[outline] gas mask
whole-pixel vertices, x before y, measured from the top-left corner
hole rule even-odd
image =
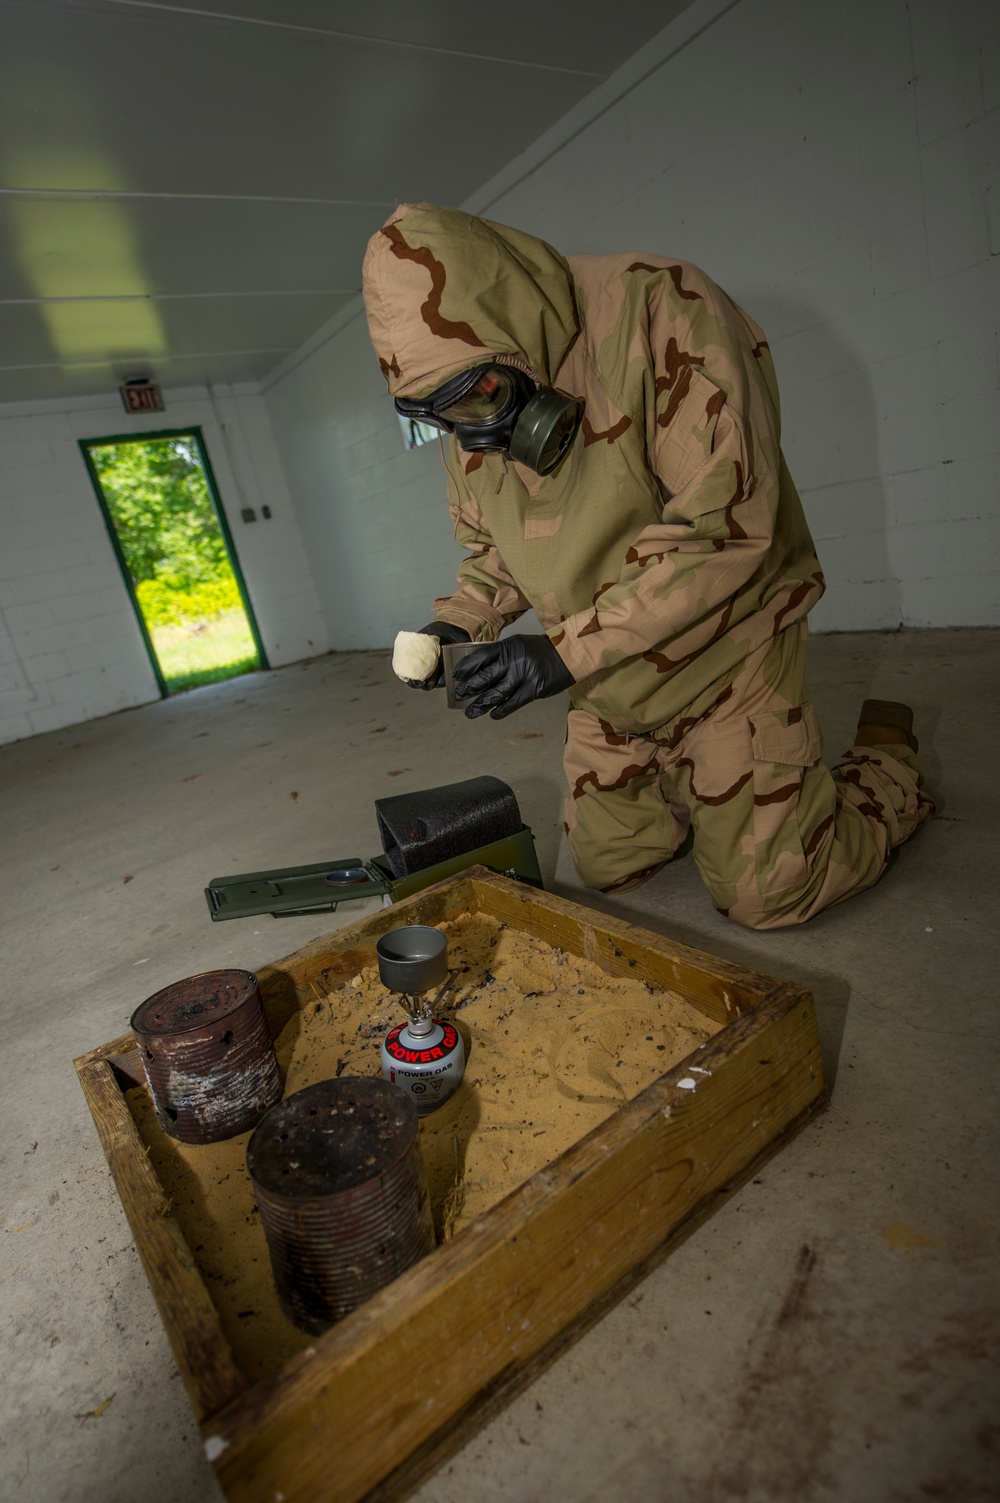
[[[424,399],[395,398],[395,408],[403,417],[432,425],[453,434],[463,451],[506,454],[544,477],[555,468],[573,440],[583,413],[583,401],[548,386],[540,386],[518,367],[493,362],[462,372]]]

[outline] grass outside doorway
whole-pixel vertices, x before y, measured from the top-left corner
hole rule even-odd
[[[227,679],[252,671],[258,667],[258,654],[243,611],[223,611],[214,617],[194,624],[181,622],[150,627],[150,634],[166,685],[169,693]]]

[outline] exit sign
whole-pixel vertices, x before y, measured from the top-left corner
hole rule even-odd
[[[160,388],[151,382],[135,382],[122,385],[119,389],[125,410],[130,413],[165,412],[165,405]]]

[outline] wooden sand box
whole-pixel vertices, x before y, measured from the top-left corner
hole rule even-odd
[[[438,1009],[462,1031],[468,1060],[464,1082],[450,1102],[420,1123],[438,1239],[449,1239],[719,1031],[719,1025],[679,996],[628,976],[612,977],[592,962],[557,948],[486,913],[466,913],[437,925],[448,936],[452,982]],[[287,1320],[277,1303],[264,1236],[244,1164],[249,1133],[212,1145],[184,1145],[161,1133],[144,1086],[128,1091],[126,1100],[217,1309],[223,1329],[243,1372],[253,1381],[273,1373],[311,1341]],[[404,1016],[372,965],[326,994],[293,1016],[275,1042],[288,1095],[321,1079],[342,1075],[379,1075],[379,1041]]]
[[[399,1503],[745,1181],[824,1105],[825,1090],[814,1006],[806,990],[474,866],[257,970],[272,1037],[279,1036],[290,1089],[338,1069],[373,1073],[382,1025],[400,1015],[374,981],[377,940],[393,928],[422,923],[445,929],[465,950],[451,1013],[470,1045],[469,1086],[478,1117],[458,1098],[420,1128],[436,1188],[438,1224],[457,1233],[308,1346],[274,1314],[266,1253],[244,1177],[242,1140],[220,1150],[180,1149],[150,1116],[135,1041],[127,1034],[83,1054],[75,1063],[212,1464],[230,1503]],[[499,992],[523,940],[514,1003]],[[674,991],[698,1011],[689,1019],[665,1010]],[[223,1201],[246,1196],[226,1223]],[[621,1011],[640,1027],[623,1028]]]

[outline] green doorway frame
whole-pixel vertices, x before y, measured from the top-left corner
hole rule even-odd
[[[111,435],[77,440],[79,445],[115,556],[117,560],[151,665],[161,698],[170,697],[136,593],[135,588],[90,451],[92,447],[162,439],[189,438],[194,440],[206,479],[208,491],[258,655],[258,668],[266,670],[269,665],[230,528],[226,517],[200,425],[191,425],[186,427]]]

